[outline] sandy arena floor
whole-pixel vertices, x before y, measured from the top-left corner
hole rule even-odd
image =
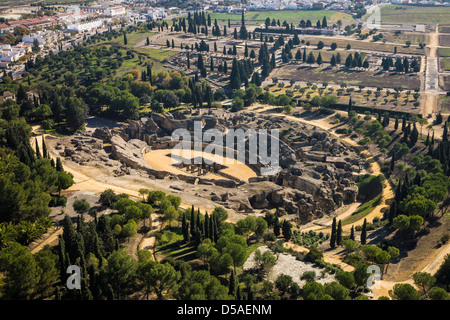
[[[202,153],[203,157],[205,158],[226,166],[228,167],[220,171],[247,182],[249,178],[257,176],[256,172],[245,164],[234,159],[218,156],[208,153]],[[157,170],[166,171],[175,174],[184,174],[193,175],[186,171],[172,165],[177,162],[170,157],[172,149],[159,149],[157,150],[152,150],[144,155],[145,161],[153,168]],[[224,179],[224,177],[220,175],[212,173],[203,176],[204,178],[217,179]],[[190,154],[183,153],[183,150],[180,150],[179,156],[186,158],[194,158],[194,151],[192,150]]]

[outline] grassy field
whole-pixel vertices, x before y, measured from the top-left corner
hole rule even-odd
[[[144,54],[147,58],[152,60],[153,64],[153,70],[158,71],[164,68],[162,62],[169,57],[175,53],[174,51],[162,49],[158,49],[142,47],[135,47],[138,43],[144,40],[148,37],[151,37],[158,32],[144,31],[139,31],[135,32],[127,33],[127,46],[124,45],[124,37],[120,36],[120,37],[110,40],[105,40],[97,43],[92,46],[107,46],[114,45],[123,47],[133,51],[138,54]],[[118,74],[122,74],[134,68],[132,64],[137,64],[139,61],[138,57],[133,58],[135,59],[126,60],[122,66],[118,69]],[[127,51],[125,49],[124,53]]]
[[[450,57],[441,58],[443,59],[443,71],[450,71]]]
[[[315,24],[316,20],[321,19],[326,16],[328,23],[334,23],[340,20],[345,24],[347,22],[355,22],[352,16],[348,14],[340,12],[327,10],[287,10],[285,11],[271,11],[247,12],[245,15],[246,24],[253,25],[258,25],[265,22],[266,18],[278,20],[282,23],[285,19],[289,23],[299,24],[301,19],[310,19]],[[240,23],[241,19],[241,15],[237,14],[218,13],[210,12],[211,18],[212,20],[216,19],[220,22],[226,22],[229,18],[232,23]]]
[[[437,49],[439,50],[439,56],[442,57],[450,57],[450,48],[441,48]]]
[[[450,23],[450,7],[442,7],[444,6],[436,7],[410,6],[404,5],[388,5],[381,8],[381,19],[382,23],[420,23],[425,24],[446,23]]]

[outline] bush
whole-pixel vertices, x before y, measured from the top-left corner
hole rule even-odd
[[[64,196],[52,196],[50,201],[49,203],[49,207],[56,207],[60,206],[65,207],[67,203],[67,198]]]
[[[265,233],[263,236],[264,241],[267,242],[272,241],[276,241],[276,236],[272,233]]]

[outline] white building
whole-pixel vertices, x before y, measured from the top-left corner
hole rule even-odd
[[[67,30],[72,31],[82,32],[89,31],[102,27],[104,23],[104,20],[100,19],[98,20],[91,21],[89,22],[80,23],[76,23],[67,26]]]
[[[81,6],[80,8],[83,12],[90,13],[94,13],[103,15],[111,17],[115,16],[124,15],[126,12],[125,7],[121,6],[114,6],[101,5],[97,6]]]
[[[56,31],[44,30],[42,31],[37,31],[33,33],[23,36],[22,41],[23,42],[27,44],[34,44],[35,41],[37,41],[41,47],[44,46],[50,45],[56,43],[60,40],[62,39],[62,34],[60,31]]]

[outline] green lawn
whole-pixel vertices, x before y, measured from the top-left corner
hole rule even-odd
[[[412,23],[433,24],[438,23],[442,24],[446,24],[450,23],[450,7],[442,7],[444,6],[434,7],[411,6],[403,5],[388,5],[381,7],[381,19],[382,23]]]
[[[439,56],[442,57],[450,57],[450,48],[439,48]]]
[[[444,57],[444,71],[450,71],[450,57],[446,57],[445,59]]]
[[[359,207],[357,211],[354,212],[351,216],[347,218],[342,221],[342,225],[347,225],[355,222],[363,218],[373,211],[376,206],[380,204],[381,200],[381,195],[378,196],[364,203]]]
[[[340,20],[345,23],[354,21],[353,17],[348,14],[340,12],[327,10],[288,10],[284,11],[271,11],[249,12],[245,13],[246,24],[253,25],[258,25],[264,22],[267,18],[283,21],[285,20],[289,23],[299,24],[301,19],[310,19],[315,24],[316,20],[321,19],[326,16],[328,23],[334,23]],[[232,23],[241,22],[241,15],[239,14],[215,13],[210,11],[211,18],[212,20],[216,19],[220,22],[228,21],[229,18]]]

